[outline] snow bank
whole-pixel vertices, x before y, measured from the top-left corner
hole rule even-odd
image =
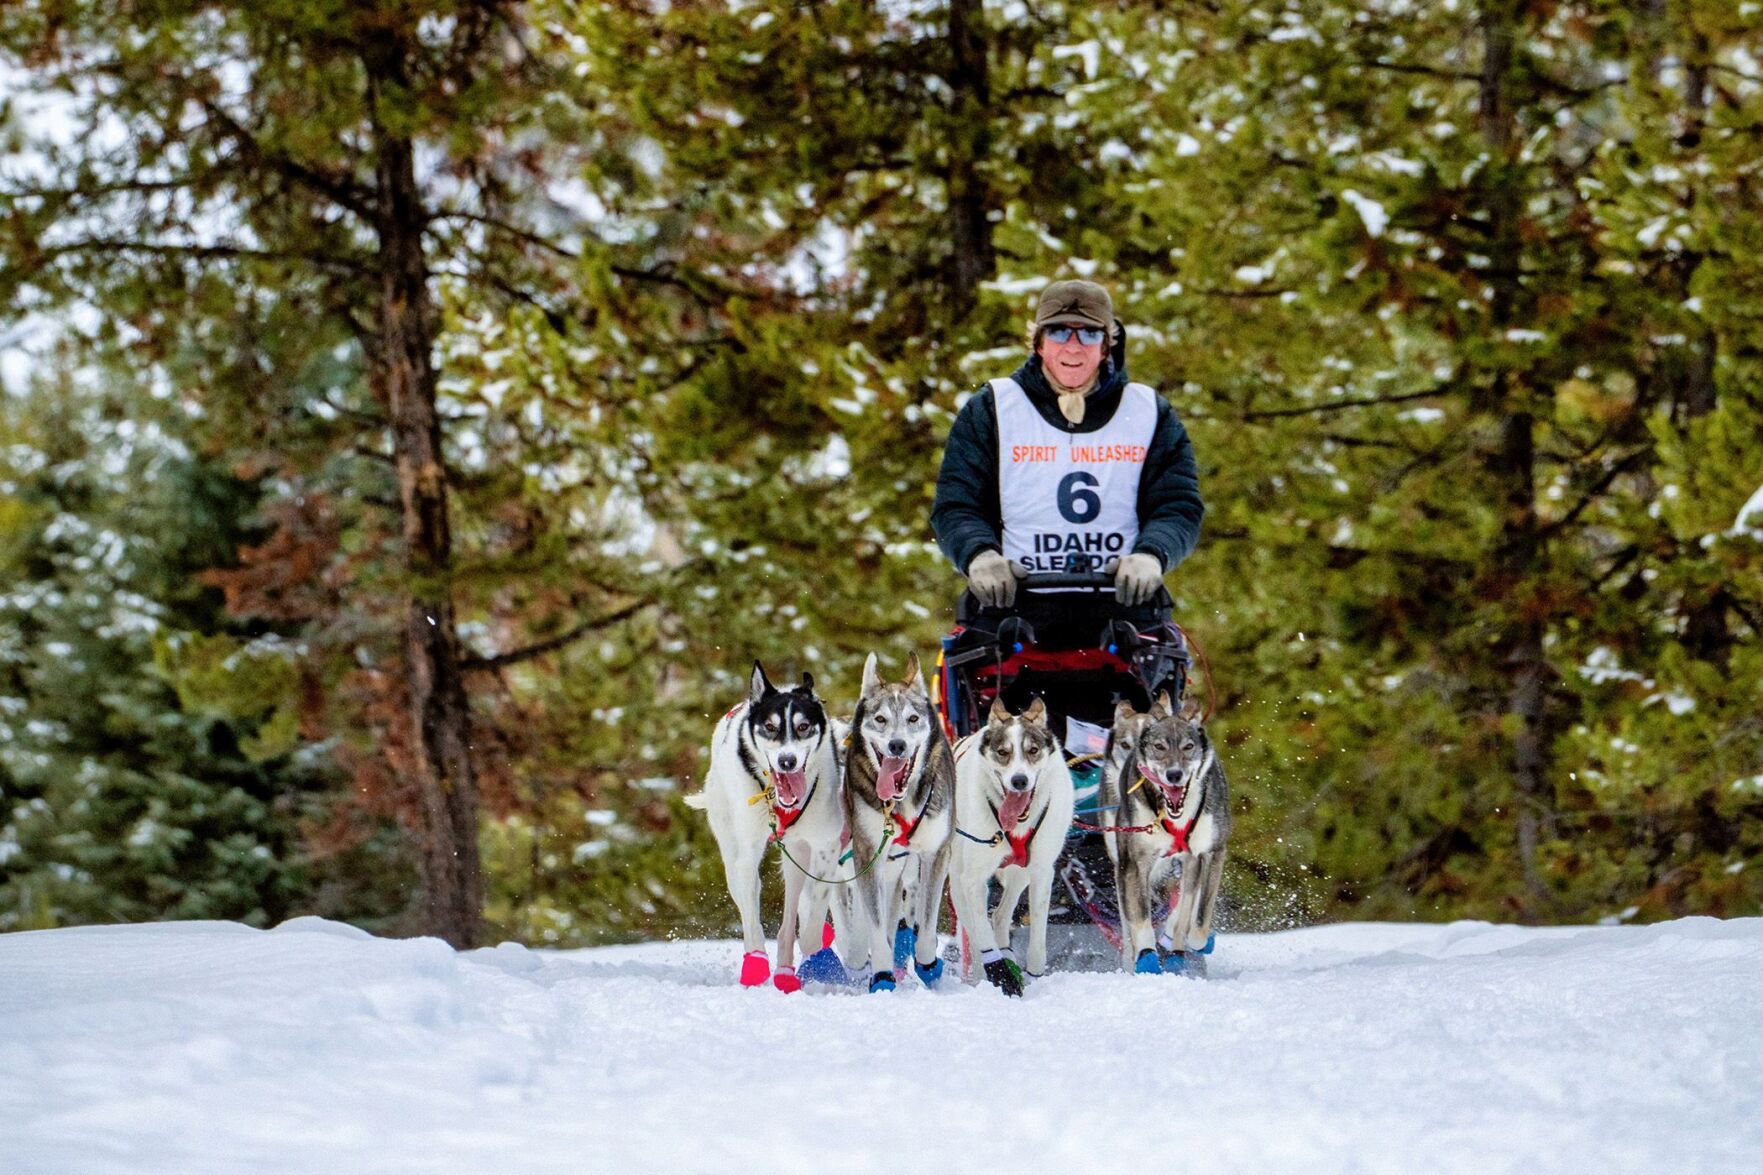
[[[434,940],[390,941],[306,918],[266,933],[219,922],[89,928],[0,936],[0,1166],[9,1172],[716,1171],[1160,1170],[1350,1172],[1752,1171],[1763,1137],[1763,920],[1690,919],[1656,926],[1535,930],[1484,925],[1355,925],[1220,939],[1210,980],[1082,974],[1049,976],[1016,1002],[982,989],[812,996],[733,987],[738,950],[730,943],[682,943],[555,954],[508,946],[461,954]]]

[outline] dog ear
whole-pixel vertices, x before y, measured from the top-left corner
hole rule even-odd
[[[1024,711],[1022,718],[1027,722],[1033,724],[1046,725],[1046,708],[1042,699],[1038,695],[1032,701],[1029,707]]]
[[[991,723],[1003,724],[1009,722],[1013,716],[1002,701],[1001,697],[995,697],[990,710],[988,720]]]
[[[759,662],[755,661],[749,689],[749,702],[756,705],[768,692],[773,692],[773,688]]]
[[[1117,727],[1136,717],[1139,712],[1135,710],[1129,701],[1122,700],[1117,703],[1114,716],[1114,723]]]
[[[814,695],[814,683],[811,674],[805,670],[801,676],[801,682],[800,689],[812,698]]]
[[[866,696],[872,693],[880,684],[877,655],[872,651],[867,657],[863,668],[861,690],[860,696]]]
[[[906,673],[902,683],[905,687],[922,691],[924,687],[921,668],[918,656],[915,650],[908,653]]]
[[[1199,722],[1203,712],[1203,707],[1197,698],[1191,696],[1184,698],[1180,711],[1181,717],[1185,720],[1191,722]]]
[[[1159,721],[1170,716],[1172,711],[1169,695],[1166,691],[1158,694],[1149,713],[1153,721]]]

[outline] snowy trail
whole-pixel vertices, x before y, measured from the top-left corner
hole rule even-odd
[[[1160,1170],[1350,1172],[1753,1172],[1763,1151],[1763,920],[1688,919],[1656,926],[1552,929],[1364,924],[1220,939],[1212,980],[1081,974],[1049,976],[1017,1002],[980,989],[791,997],[732,986],[738,951],[732,943],[679,943],[554,954],[507,946],[458,955],[436,940],[381,941],[344,926],[304,918],[267,933],[218,922],[87,928],[0,936],[0,1169],[7,1172],[700,1171],[860,1172]]]

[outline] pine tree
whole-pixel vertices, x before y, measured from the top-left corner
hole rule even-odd
[[[278,732],[273,692],[252,712],[221,716],[185,706],[158,650],[181,647],[229,631],[217,592],[200,584],[201,572],[230,558],[255,491],[202,459],[190,446],[189,426],[175,406],[133,390],[113,373],[100,387],[71,372],[8,399],[0,428],[0,505],[6,544],[0,552],[0,683],[0,930],[164,918],[228,918],[265,926],[306,905],[324,872],[302,845],[300,823],[317,815],[320,794],[334,783],[320,766],[298,760]],[[250,644],[257,671],[271,678],[289,667],[291,646],[266,632]]]
[[[1629,127],[1647,128],[1646,52],[1614,34],[1623,16],[1585,5],[1376,6],[1313,4],[1227,6],[1166,30],[1176,41],[1163,122],[1186,143],[1160,162],[1157,219],[1174,226],[1185,267],[1176,296],[1196,380],[1214,402],[1195,411],[1202,452],[1218,444],[1230,482],[1207,485],[1223,516],[1194,572],[1196,592],[1237,602],[1219,617],[1234,661],[1253,657],[1274,694],[1243,714],[1261,718],[1233,731],[1255,763],[1245,846],[1263,874],[1284,860],[1320,866],[1342,900],[1376,913],[1439,910],[1554,917],[1608,908],[1612,891],[1581,884],[1582,864],[1649,832],[1639,813],[1583,795],[1586,635],[1606,619],[1643,634],[1663,601],[1619,589],[1650,542],[1635,524],[1654,507],[1660,431],[1685,385],[1657,349],[1682,299],[1641,274],[1609,222],[1608,165],[1637,177]],[[1677,788],[1707,798],[1725,784],[1695,769]],[[1743,203],[1731,190],[1700,207],[1718,218]],[[1245,425],[1238,442],[1205,427],[1206,417]],[[1685,174],[1721,175],[1699,146]],[[1677,10],[1654,17],[1681,33],[1694,17]],[[1255,818],[1267,804],[1292,812],[1271,828]],[[1735,737],[1744,721],[1728,710],[1715,723]],[[1651,178],[1638,181],[1650,200],[1666,191]],[[1721,445],[1736,465],[1749,460],[1741,446]]]
[[[473,724],[467,677],[531,654],[531,646],[468,649],[460,642],[461,608],[478,608],[495,636],[521,634],[528,620],[555,626],[536,643],[548,647],[569,604],[608,592],[557,592],[537,616],[512,616],[496,607],[496,593],[521,576],[526,461],[506,473],[459,477],[460,462],[525,441],[516,422],[478,412],[475,419],[444,418],[447,313],[548,313],[569,269],[517,221],[544,189],[522,158],[521,139],[546,118],[542,36],[520,23],[515,4],[337,4],[316,0],[241,6],[196,2],[137,7],[43,0],[0,14],[0,45],[42,92],[63,91],[76,134],[30,147],[44,166],[9,180],[0,203],[8,228],[3,287],[23,310],[82,301],[101,310],[118,338],[204,409],[215,439],[260,473],[274,473],[288,493],[264,508],[283,528],[224,579],[235,607],[301,622],[339,715],[315,737],[343,734],[338,751],[379,806],[398,812],[421,848],[425,928],[463,946],[476,940],[481,898],[477,837],[479,785],[496,788],[498,731]],[[117,151],[105,148],[107,126],[123,130]]]

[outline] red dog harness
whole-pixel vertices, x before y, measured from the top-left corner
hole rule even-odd
[[[1178,824],[1167,809],[1158,816],[1158,823],[1129,826],[1100,826],[1074,820],[1074,826],[1090,832],[1147,833],[1160,827],[1172,837],[1173,845],[1163,856],[1191,853],[1189,838],[1204,810],[1204,791],[1202,791],[1200,804],[1193,817],[1184,824]],[[1162,786],[1140,763],[1139,770],[1144,782],[1150,782],[1162,795]]]

